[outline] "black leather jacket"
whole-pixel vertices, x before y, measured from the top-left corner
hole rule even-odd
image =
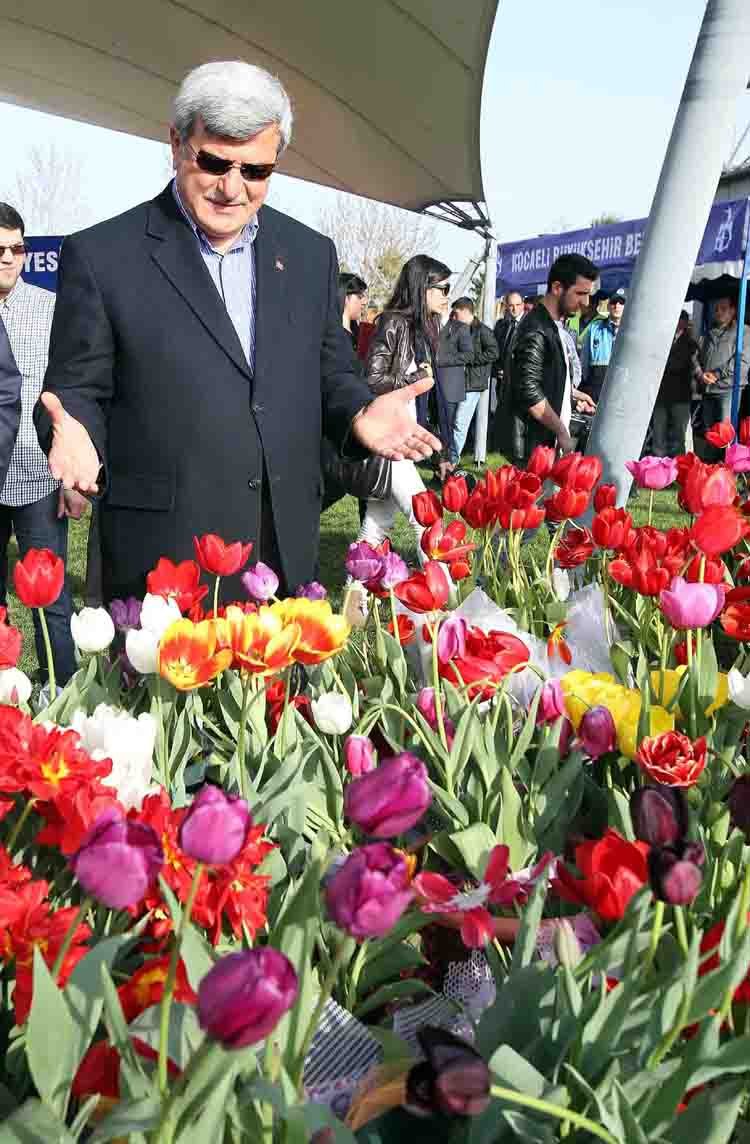
[[[564,396],[567,373],[566,361],[558,329],[543,303],[539,303],[524,319],[517,332],[510,353],[510,382],[507,388],[505,405],[501,414],[506,421],[503,445],[513,459],[525,460],[537,444],[551,445],[555,444],[555,435],[528,413],[531,407],[546,399],[556,414],[560,414]]]
[[[366,379],[374,394],[379,395],[389,392],[408,384],[407,374],[414,359],[414,347],[412,335],[411,324],[405,315],[394,311],[386,311],[379,318],[368,349],[365,367]]]

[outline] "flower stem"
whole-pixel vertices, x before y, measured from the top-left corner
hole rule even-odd
[[[217,575],[215,581],[214,587],[213,602],[214,619],[218,619],[218,611],[219,589],[221,577]]]
[[[654,490],[651,488],[649,497],[648,520],[648,525],[651,526],[652,522],[653,509],[654,497]]]
[[[12,854],[13,848],[18,839],[23,828],[37,800],[31,797],[27,802],[6,843],[5,847],[8,853]]]
[[[493,1085],[490,1091],[492,1096],[496,1099],[531,1109],[569,1123],[586,1131],[609,1144],[617,1144],[617,1139],[602,1126],[583,1115],[569,1109],[535,1097],[500,1086]]]
[[[237,743],[238,777],[238,786],[243,799],[247,800],[245,760],[245,747],[246,727],[252,678],[249,672],[244,674],[241,712]]]
[[[652,928],[650,944],[643,971],[644,975],[649,971],[653,963],[661,934],[665,905],[662,900],[657,900],[655,905],[654,920]]]
[[[54,701],[57,695],[57,690],[53,656],[49,632],[44,608],[37,608],[39,617],[47,662],[49,686],[50,690],[50,701]]]
[[[673,908],[677,938],[683,957],[687,958],[689,949],[683,909],[680,905]]]
[[[297,1064],[296,1083],[301,1096],[305,1061],[326,1004],[332,993],[337,977],[349,948],[350,939],[342,936],[321,989],[317,1003],[312,1014],[303,1039]]]
[[[432,676],[437,726],[442,745],[447,753],[448,745],[444,719],[443,704],[440,686],[438,646],[438,639],[440,620],[437,620],[432,629]]]
[[[90,898],[86,897],[82,902],[71,924],[66,933],[53,965],[51,974],[53,980],[57,985],[57,978],[64,964],[65,958],[73,942],[76,931],[92,904]]]
[[[174,941],[166,978],[160,1011],[160,1030],[158,1056],[158,1077],[160,1094],[164,1097],[168,1089],[168,1045],[169,1019],[182,940],[189,921],[203,871],[203,864],[198,862],[195,868],[189,894],[183,910],[178,930]]]
[[[693,629],[688,629],[686,635],[688,670],[690,681],[690,731],[691,739],[695,740],[697,736],[696,693],[697,686],[693,670]]]
[[[390,607],[393,627],[394,631],[393,630],[394,637],[400,646],[401,644],[396,609],[395,595],[392,587],[389,592],[390,602]]]

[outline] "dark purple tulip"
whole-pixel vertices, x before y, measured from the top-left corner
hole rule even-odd
[[[220,788],[207,783],[197,794],[180,826],[178,838],[180,847],[186,854],[200,862],[212,865],[222,865],[231,862],[243,848],[252,822],[247,803],[244,799],[227,794]]]
[[[693,902],[701,886],[702,880],[702,869],[705,859],[705,855],[702,845],[696,842],[687,842],[665,847],[651,847],[648,857],[649,876],[652,889],[656,897],[674,906],[688,905]]]
[[[120,809],[112,807],[101,814],[84,836],[79,848],[70,860],[71,869],[86,893],[112,909],[122,909],[139,904],[156,878],[164,862],[164,856],[157,833],[148,825],[126,819]]]
[[[686,799],[682,788],[649,785],[638,790],[631,796],[630,803],[631,820],[636,838],[654,847],[661,847],[676,844],[684,838],[688,828],[688,811]]]
[[[275,948],[265,947],[230,954],[219,960],[200,982],[197,1007],[200,1026],[210,1038],[221,1043],[225,1048],[238,1049],[259,1042],[269,1034],[295,1002],[298,989],[297,975],[289,959]]]
[[[379,578],[383,567],[383,559],[366,540],[350,544],[345,562],[346,571],[355,581],[367,582]]]
[[[357,849],[341,864],[327,881],[325,891],[327,910],[332,921],[342,930],[358,941],[383,935],[389,932],[408,906],[413,896],[410,886],[409,866],[404,855],[386,843],[374,843]]]
[[[616,728],[613,717],[608,709],[602,706],[595,706],[586,711],[581,720],[578,729],[578,738],[581,745],[588,756],[594,760],[605,754],[615,750],[617,745]]]
[[[488,1108],[490,1097],[490,1073],[485,1061],[474,1047],[444,1029],[427,1026],[418,1031],[417,1036],[426,1059],[413,1067],[408,1074],[406,1106],[409,1111],[419,1116],[441,1116],[468,1117],[480,1115]]]
[[[409,571],[407,566],[403,559],[396,553],[391,551],[386,553],[381,559],[380,587],[384,590],[390,590],[407,579],[409,575]]]
[[[728,800],[732,825],[747,835],[750,835],[750,775],[743,775],[736,779],[729,793]]]
[[[119,599],[113,599],[109,606],[110,615],[117,630],[125,633],[131,629],[140,627],[142,601],[132,596],[125,600]]]
[[[344,806],[347,818],[370,836],[384,838],[394,837],[413,827],[423,815],[432,802],[426,767],[418,758],[408,753],[403,753],[395,757],[383,760],[376,769],[351,782],[345,789]]]
[[[317,600],[326,599],[328,594],[327,590],[323,585],[316,581],[312,581],[308,583],[298,586],[295,594],[298,598],[303,597],[312,600]]]

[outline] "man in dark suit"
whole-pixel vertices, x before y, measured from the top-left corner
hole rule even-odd
[[[353,457],[370,450],[393,459],[428,457],[441,444],[410,417],[407,403],[432,385],[428,379],[374,400],[367,384],[355,374],[350,344],[337,309],[337,256],[331,241],[263,204],[271,173],[291,134],[292,110],[282,85],[265,71],[240,62],[205,64],[188,74],[176,96],[171,141],[176,179],[154,200],[64,241],[49,366],[37,416],[37,429],[54,475],[84,493],[100,493],[103,598],[143,592],[145,575],[162,554],[181,560],[192,556],[192,536],[214,531],[228,540],[254,540],[254,556],[276,567],[288,587],[311,579],[317,554],[321,484],[319,462],[322,433]]]

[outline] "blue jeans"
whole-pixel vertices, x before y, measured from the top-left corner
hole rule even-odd
[[[15,533],[21,557],[31,549],[49,548],[65,561],[67,556],[68,520],[57,516],[58,492],[54,491],[37,502],[22,506],[0,505],[0,551],[6,554],[5,561],[0,562],[0,601],[5,607],[7,598],[7,550],[11,535]],[[70,627],[72,604],[70,592],[66,581],[60,597],[45,610],[51,645],[57,683],[63,686],[77,669]],[[33,615],[36,650],[42,677],[46,680],[46,655],[38,613],[34,608]]]
[[[463,401],[459,404],[454,422],[453,449],[455,461],[460,461],[461,456],[472,420],[475,414],[481,395],[480,391],[467,393]]]

